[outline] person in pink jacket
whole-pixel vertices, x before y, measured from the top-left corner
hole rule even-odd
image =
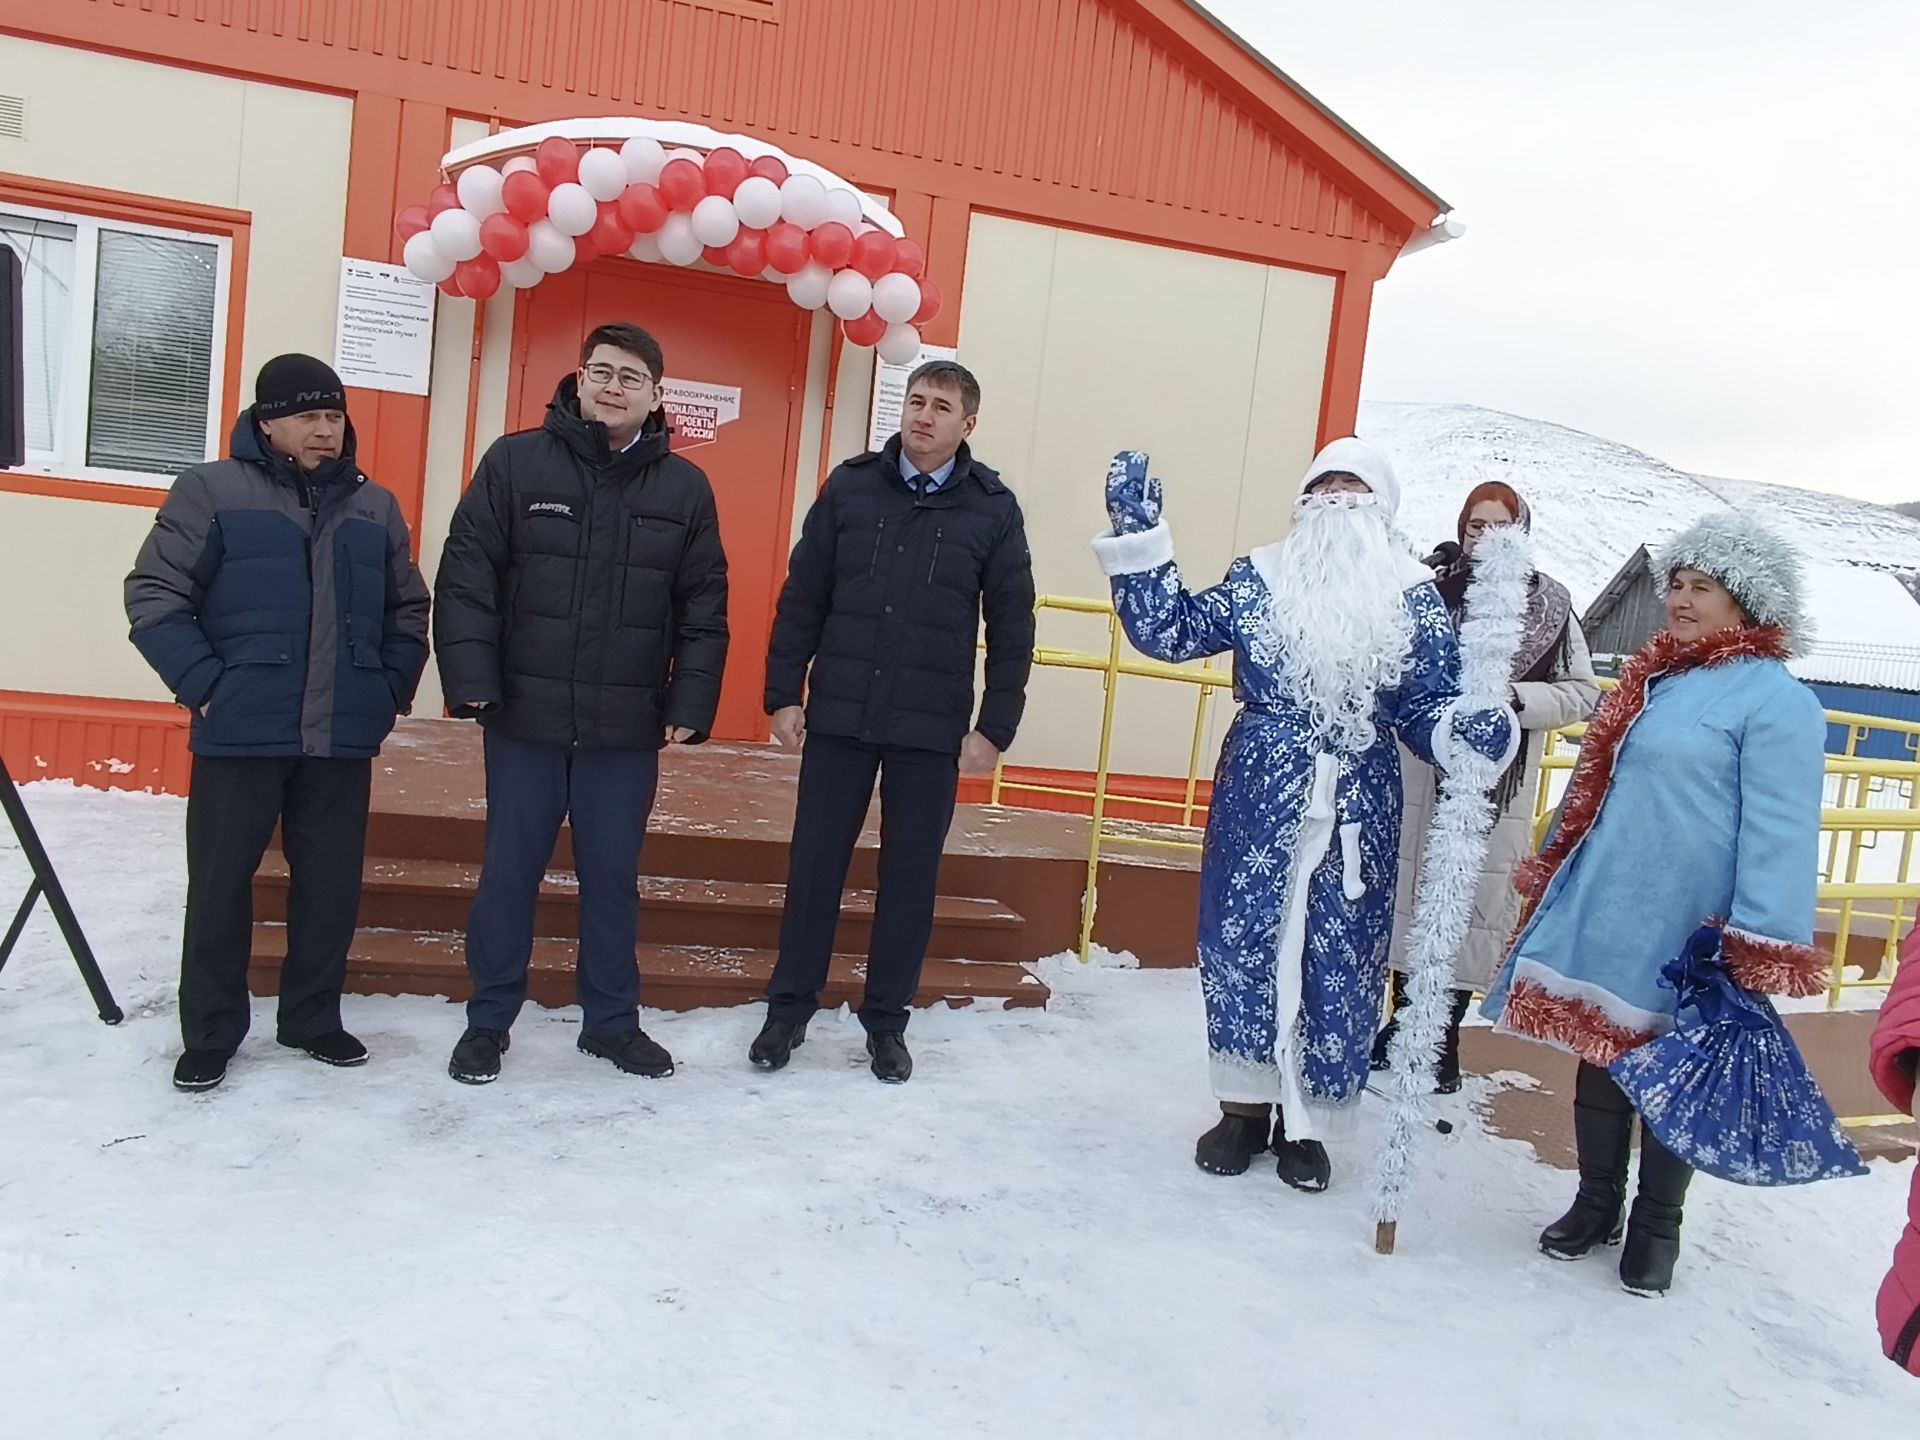
[[[1916,1111],[1916,1069],[1920,1064],[1920,929],[1914,930],[1903,944],[1899,969],[1873,1035],[1870,1060],[1874,1080],[1889,1101],[1901,1111]],[[1884,1348],[1890,1359],[1920,1377],[1920,1173],[1916,1173],[1909,1199],[1908,1222],[1895,1249],[1893,1263],[1878,1293],[1878,1320]]]

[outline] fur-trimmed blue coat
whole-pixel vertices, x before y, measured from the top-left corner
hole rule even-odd
[[[1136,648],[1173,664],[1232,651],[1235,695],[1241,706],[1218,759],[1202,864],[1198,944],[1214,1090],[1221,1100],[1284,1105],[1289,1139],[1313,1138],[1364,1089],[1381,1008],[1393,914],[1402,806],[1398,737],[1420,758],[1443,767],[1462,742],[1496,760],[1509,755],[1519,733],[1506,712],[1458,715],[1459,653],[1454,629],[1428,572],[1408,558],[1405,602],[1414,622],[1413,644],[1400,685],[1378,697],[1376,741],[1362,753],[1336,753],[1318,741],[1307,712],[1281,694],[1283,664],[1267,624],[1277,544],[1236,560],[1221,583],[1196,595],[1185,589],[1165,525],[1095,541],[1122,623]]]

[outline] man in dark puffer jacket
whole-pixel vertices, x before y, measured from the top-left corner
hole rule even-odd
[[[278,1040],[334,1065],[359,1065],[368,1053],[340,1024],[340,997],[359,903],[370,788],[370,759],[411,701],[427,657],[428,598],[396,500],[358,469],[342,383],[325,363],[297,353],[270,360],[257,376],[256,404],[235,423],[229,459],[188,469],[173,483],[124,589],[133,642],[192,716],[190,745],[194,759],[186,824],[188,888],[179,1006],[185,1050],[174,1072],[178,1088],[201,1091],[218,1085],[248,1028],[253,878],[278,822],[290,873],[287,938],[278,1005]]]
[[[655,339],[632,325],[607,325],[587,336],[578,373],[562,382],[540,429],[505,436],[488,450],[456,512],[437,577],[436,639],[444,693],[452,714],[477,718],[484,729],[488,809],[483,870],[469,920],[466,955],[475,990],[449,1069],[455,1079],[477,1085],[497,1078],[510,1027],[525,999],[538,893],[563,820],[570,819],[581,900],[577,984],[584,1017],[578,1047],[633,1074],[671,1075],[673,1059],[638,1027],[637,871],[663,744],[700,743],[714,724],[728,642],[726,565],[711,486],[701,469],[671,451],[659,397],[664,361]]]
[[[898,1084],[912,1073],[904,1032],[931,934],[940,856],[953,814],[958,773],[987,774],[1012,742],[1024,708],[1034,637],[1034,585],[1023,515],[1010,489],[967,448],[981,397],[974,375],[954,362],[931,362],[910,376],[901,431],[881,449],[838,466],[807,515],[779,603],[769,651],[765,702],[776,738],[789,747],[804,744],[779,960],[769,985],[769,1019],[748,1053],[755,1066],[778,1070],[801,1041],[828,971],[847,869],[879,775],[884,819],[878,892],[861,1018],[876,1078]],[[974,718],[976,647],[983,609],[986,629],[985,696]]]

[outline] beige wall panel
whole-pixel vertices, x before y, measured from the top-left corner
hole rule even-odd
[[[431,395],[420,540],[420,567],[432,586],[453,513],[464,487],[463,467],[473,335],[479,309],[474,303],[441,296],[438,301],[430,382]],[[437,716],[443,707],[437,664],[430,662],[414,705],[415,715]]]
[[[1039,588],[1045,593],[1103,598],[1107,589],[1086,542],[1104,523],[1101,481],[1112,454],[1123,447],[1148,450],[1167,486],[1168,510],[1184,571],[1195,588],[1216,583],[1252,534],[1274,524],[1270,476],[1302,469],[1311,454],[1320,400],[1333,282],[1242,262],[977,215],[972,227],[961,333],[961,358],[980,375],[985,400],[975,449],[1013,482],[1027,515]],[[1095,762],[1101,698],[1097,676],[1037,670],[1015,761],[1027,765],[1089,770]],[[1191,750],[1197,691],[1130,679],[1121,688],[1111,764],[1126,772],[1184,773]],[[1041,619],[1041,644],[1100,651],[1107,641],[1102,621],[1051,613]],[[1202,748],[1209,767],[1222,723],[1215,721]]]
[[[29,99],[29,129],[26,141],[0,141],[0,169],[66,183],[251,212],[253,222],[240,368],[243,403],[250,403],[253,374],[266,358],[294,349],[331,357],[352,115],[350,100],[0,35],[0,73]],[[156,678],[127,641],[120,584],[153,517],[145,507],[0,494],[0,608],[37,617],[0,641],[0,686],[49,692],[131,698],[168,698]]]
[[[830,314],[823,310],[814,314],[809,340],[806,382],[802,397],[802,413],[795,467],[795,481],[791,512],[789,548],[797,544],[804,519],[815,498],[820,480],[821,453],[831,356],[831,345],[835,324]],[[829,466],[842,457],[830,453],[827,458]]]
[[[147,507],[0,493],[0,609],[10,618],[0,630],[0,689],[165,701],[172,697],[127,638],[128,626],[123,605],[123,582],[153,524],[154,512]]]

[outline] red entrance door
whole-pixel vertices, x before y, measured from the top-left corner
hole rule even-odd
[[[810,317],[773,285],[616,259],[550,277],[520,298],[512,426],[537,427],[558,381],[577,367],[583,337],[598,324],[634,322],[654,335],[663,349],[670,406],[685,406],[673,447],[705,471],[713,485],[729,568],[731,643],[714,735],[716,739],[765,740],[769,733],[763,706],[765,658],[774,604],[785,573]]]

